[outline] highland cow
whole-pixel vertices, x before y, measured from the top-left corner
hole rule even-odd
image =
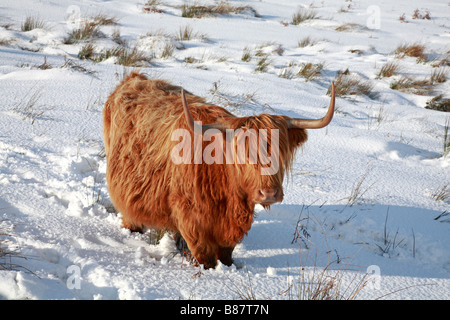
[[[203,98],[194,95],[164,81],[147,79],[144,75],[133,72],[122,81],[108,99],[103,110],[104,124],[103,130],[107,163],[106,177],[110,196],[116,210],[122,213],[123,226],[133,231],[141,231],[145,228],[170,230],[180,235],[184,239],[194,258],[206,268],[215,267],[218,259],[227,266],[232,265],[232,251],[251,228],[256,203],[267,207],[283,199],[283,176],[291,168],[295,152],[307,139],[306,129],[315,129],[327,126],[333,117],[335,96],[333,83],[330,106],[325,117],[316,120],[296,119],[280,115],[261,114],[257,116],[237,117],[221,107],[208,104]],[[252,149],[266,151],[266,157],[250,157]],[[269,161],[277,163],[271,174],[262,174],[264,169],[274,164]],[[196,156],[208,153],[215,161],[207,161]],[[175,134],[177,130],[188,134],[184,136]],[[180,158],[186,161],[174,161],[174,155]],[[252,132],[256,139],[251,139],[247,132]]]

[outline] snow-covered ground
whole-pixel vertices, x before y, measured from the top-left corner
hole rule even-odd
[[[0,270],[0,299],[294,299],[307,288],[331,283],[347,299],[357,290],[357,299],[450,299],[450,155],[444,156],[444,132],[449,113],[425,109],[426,102],[437,95],[450,93],[449,81],[434,84],[434,92],[421,95],[391,89],[390,84],[404,76],[423,81],[435,70],[446,72],[450,47],[450,8],[447,1],[380,1],[354,0],[306,1],[272,0],[228,1],[233,6],[250,7],[236,13],[190,18],[181,17],[181,0],[142,1],[63,0],[59,1],[3,0],[0,6],[0,223],[1,250],[16,252],[0,261],[7,270]],[[117,64],[115,58],[100,59],[101,54],[116,47],[119,42],[152,58],[139,69],[149,76],[170,81],[239,115],[267,112],[310,118],[322,117],[329,102],[328,88],[339,72],[348,69],[352,77],[372,84],[374,95],[345,95],[337,98],[335,119],[325,130],[310,130],[309,141],[297,155],[292,174],[284,185],[285,199],[267,212],[259,207],[251,230],[234,252],[235,265],[206,271],[190,264],[178,252],[173,240],[167,235],[156,245],[152,233],[138,234],[121,228],[121,216],[112,209],[105,180],[106,161],[103,156],[102,125],[102,107],[108,96],[130,68]],[[100,32],[94,38],[66,44],[69,35],[85,17],[116,17],[116,24],[98,26]],[[427,59],[418,62],[416,57],[400,57],[393,52],[400,44],[424,44]],[[323,64],[322,74],[309,81],[297,74],[304,63]],[[382,65],[392,60],[400,66],[399,75],[377,78]],[[301,8],[315,11],[317,18],[293,25],[292,16]],[[99,62],[78,59],[78,53],[90,41]],[[27,16],[45,23],[32,31],[20,30]],[[187,27],[192,33],[190,40],[179,40],[179,32]],[[415,9],[422,18],[428,11],[431,19],[412,19]],[[308,36],[313,43],[303,48],[298,44]],[[194,3],[213,5],[220,1],[206,0]],[[249,61],[241,60],[246,51],[250,54]],[[254,71],[267,61],[262,71]],[[172,52],[164,57],[165,48]]]

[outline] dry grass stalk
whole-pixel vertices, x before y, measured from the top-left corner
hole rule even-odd
[[[450,199],[450,186],[447,184],[440,188],[439,188],[433,192],[432,197],[434,200],[439,201],[445,201]]]
[[[2,224],[3,220],[0,220],[0,271],[4,270],[9,271],[22,271],[31,272],[31,271],[15,263],[14,260],[19,259],[28,259],[20,253],[20,248],[18,247],[11,249],[9,244],[11,241],[12,236],[8,232],[9,228],[5,228]]]

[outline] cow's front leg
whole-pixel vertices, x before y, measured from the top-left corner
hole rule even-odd
[[[219,247],[218,254],[218,258],[221,262],[227,266],[231,266],[233,262],[232,255],[233,249],[234,251],[234,246],[229,246],[231,247]]]
[[[213,268],[216,266],[219,249],[218,245],[213,241],[211,241],[211,237],[208,237],[208,235],[201,232],[197,226],[189,227],[185,225],[179,229],[180,233],[182,237],[186,243],[192,255],[197,261],[199,264],[203,264],[205,269]]]

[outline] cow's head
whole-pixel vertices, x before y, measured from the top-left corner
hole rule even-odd
[[[209,136],[206,140],[222,139],[223,164],[232,164],[227,166],[230,187],[235,188],[242,199],[253,205],[258,203],[266,207],[283,200],[283,190],[282,186],[285,172],[290,170],[296,150],[307,141],[307,129],[317,129],[325,127],[331,122],[334,113],[335,97],[334,85],[332,82],[331,99],[327,113],[323,118],[315,120],[295,118],[278,115],[261,114],[257,116],[241,117],[225,117],[212,124],[199,124],[194,121],[187,102],[184,90],[182,90],[182,103],[188,128],[197,134]]]

